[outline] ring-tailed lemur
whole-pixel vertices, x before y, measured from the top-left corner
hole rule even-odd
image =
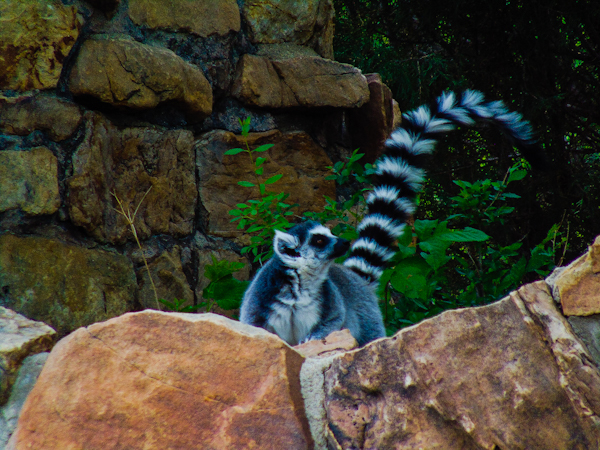
[[[466,90],[459,99],[451,92],[442,94],[431,107],[422,106],[403,115],[403,123],[386,142],[384,155],[375,163],[374,188],[367,199],[368,213],[358,227],[359,236],[352,246],[350,255],[343,265],[335,264],[334,259],[344,255],[349,247],[349,242],[335,236],[323,225],[310,221],[295,226],[287,232],[277,231],[274,238],[274,255],[258,272],[244,295],[240,316],[241,322],[264,328],[275,333],[289,344],[294,345],[307,340],[324,338],[333,331],[348,328],[360,345],[384,336],[385,331],[375,290],[386,263],[394,254],[394,245],[415,209],[415,197],[423,183],[425,157],[433,151],[437,138],[461,125],[471,126],[477,121],[492,122],[502,130],[530,161],[537,151],[530,124],[522,119],[521,114],[509,112],[501,101],[485,103],[483,93]]]

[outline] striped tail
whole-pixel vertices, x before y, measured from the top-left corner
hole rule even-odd
[[[509,111],[501,101],[486,102],[481,92],[469,90],[464,92],[459,100],[453,92],[447,92],[438,97],[432,107],[423,106],[404,114],[402,126],[394,131],[386,142],[384,155],[375,163],[374,188],[367,200],[368,212],[358,227],[359,236],[352,246],[350,256],[343,264],[370,282],[379,281],[388,260],[395,254],[395,242],[402,233],[408,218],[415,212],[415,196],[420,191],[425,175],[424,166],[426,157],[433,152],[437,139],[460,125],[472,127],[477,121],[492,122],[504,132],[525,158],[535,165],[540,152],[535,142],[530,124],[519,113]]]

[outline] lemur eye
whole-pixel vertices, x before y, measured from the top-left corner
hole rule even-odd
[[[320,248],[322,248],[326,246],[328,242],[328,238],[326,236],[320,235],[314,235],[311,240],[311,245]]]

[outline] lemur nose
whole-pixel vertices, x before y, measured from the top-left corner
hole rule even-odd
[[[344,255],[348,250],[350,246],[350,241],[347,240],[342,238],[338,238],[337,241],[334,246],[334,257],[338,257]]]

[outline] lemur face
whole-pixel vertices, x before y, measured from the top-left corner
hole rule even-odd
[[[329,229],[315,222],[310,221],[294,226],[288,233],[276,231],[274,242],[274,251],[283,263],[287,266],[294,269],[317,271],[322,268],[326,269],[333,260],[345,254],[349,248],[349,241],[334,236]]]

